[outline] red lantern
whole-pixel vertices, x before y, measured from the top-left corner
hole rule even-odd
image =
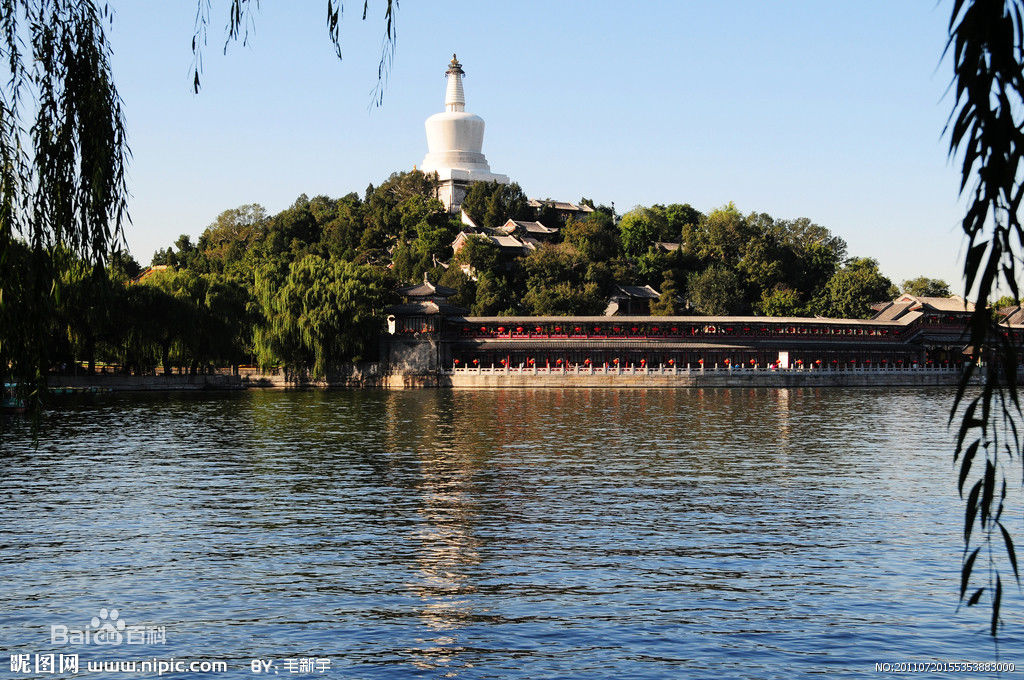
[[[541,333],[542,332],[542,328],[538,326],[538,327],[535,328],[535,332],[537,333]]]
[[[562,359],[560,358],[556,360],[556,364],[559,365],[563,364],[562,363]]]
[[[752,365],[755,365],[756,361],[755,359],[751,359],[749,363]]]
[[[500,360],[500,364],[504,366],[505,365],[507,364],[507,360],[503,358],[503,359]]]
[[[646,359],[641,359],[640,362],[640,364],[642,367],[646,365]]]
[[[674,359],[669,359],[668,362],[669,365],[674,365]]]
[[[619,364],[619,359],[617,358],[616,357],[613,361],[614,364],[617,365]]]
[[[577,333],[579,333],[581,332],[581,328],[579,327],[575,327],[574,331]]]
[[[699,364],[703,365],[704,363],[704,359],[702,358],[701,357],[698,361]]]
[[[457,365],[461,362],[460,361],[459,359],[455,359],[454,362],[455,365]]]
[[[587,365],[591,364],[591,362],[590,358],[587,358],[584,360],[584,364]]]
[[[555,329],[554,329],[556,333],[561,333],[562,330],[561,327],[555,327]]]
[[[487,332],[487,328],[483,326],[480,329],[481,332]]]
[[[478,364],[479,363],[479,359],[474,359],[473,362],[474,364]]]
[[[521,327],[517,327],[516,330],[517,333],[522,333],[523,331],[523,327],[519,326]]]
[[[498,327],[498,332],[501,333],[505,332],[505,328],[502,326],[503,327]]]
[[[820,359],[816,360],[815,359],[815,364],[819,366],[820,366],[822,362],[821,361]]]
[[[724,360],[724,364],[727,365],[731,364],[730,363],[730,359],[729,358],[725,358]]]

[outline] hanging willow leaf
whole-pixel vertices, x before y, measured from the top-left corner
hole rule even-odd
[[[1,0],[0,5],[0,52],[6,59],[7,77],[0,88],[0,291],[5,303],[0,310],[0,366],[5,371],[4,382],[15,382],[18,396],[30,398],[33,407],[45,388],[49,347],[46,339],[60,290],[53,261],[54,252],[64,249],[88,265],[100,266],[122,241],[122,229],[128,220],[125,169],[130,153],[127,142],[121,100],[113,82],[106,31],[112,16],[106,7],[90,0]]]
[[[1008,330],[994,322],[987,304],[1000,285],[1018,295],[1017,271],[1024,239],[1019,210],[1024,192],[1024,20],[1024,0],[954,0],[949,23],[949,36],[944,53],[952,56],[955,102],[946,129],[950,136],[950,156],[962,155],[960,191],[967,194],[968,204],[962,223],[968,246],[964,266],[965,296],[976,300],[966,344],[972,348],[967,368],[955,395],[951,421],[965,401],[968,384],[979,369],[984,371],[985,382],[979,397],[972,399],[962,413],[953,460],[963,455],[957,480],[960,493],[971,484],[965,503],[961,601],[966,596],[980,548],[1002,539],[1009,564],[1019,582],[1016,553],[1011,535],[1001,521],[1010,475],[1006,465],[1012,461],[1020,465],[1021,445],[1017,423],[1021,413],[1016,381],[1018,352]],[[996,584],[991,603],[991,635],[997,635],[1002,599],[1000,572],[1006,562],[997,561],[996,550],[985,550],[987,582]],[[985,588],[978,588],[966,604],[977,604]],[[981,472],[973,463],[980,453],[986,462]]]
[[[963,597],[967,590],[972,573],[974,564],[978,556],[980,549],[980,547],[974,549],[964,562],[962,566],[961,581],[960,596]]]
[[[373,92],[373,101],[378,105],[382,104],[384,87],[391,69],[396,39],[396,15],[399,0],[384,0],[384,35],[378,67],[377,84]],[[230,43],[241,41],[243,45],[248,43],[249,34],[254,24],[254,14],[259,8],[258,0],[230,0],[227,13],[228,18],[225,41],[223,49],[226,54]],[[193,64],[193,88],[197,94],[201,88],[202,52],[206,45],[211,12],[211,0],[197,0],[197,9],[192,40]],[[328,37],[338,60],[342,59],[341,27],[343,12],[343,0],[326,0],[326,24]],[[366,20],[370,7],[370,0],[363,0],[362,20]]]

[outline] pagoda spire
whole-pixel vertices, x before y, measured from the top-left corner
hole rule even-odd
[[[445,102],[446,111],[451,112],[458,112],[465,111],[465,97],[462,82],[462,78],[465,74],[454,53],[452,59],[446,72],[447,84]]]

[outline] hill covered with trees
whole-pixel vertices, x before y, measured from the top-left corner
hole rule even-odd
[[[434,179],[417,171],[394,174],[379,186],[338,198],[300,196],[290,207],[272,216],[256,204],[225,210],[194,242],[187,235],[156,253],[147,272],[123,255],[100,273],[80,265],[69,255],[59,258],[63,291],[53,313],[57,363],[111,361],[135,370],[202,370],[212,365],[256,363],[324,373],[347,361],[374,358],[385,306],[396,301],[395,288],[427,277],[458,292],[452,301],[475,315],[600,315],[618,285],[650,285],[662,294],[651,306],[652,314],[744,314],[784,316],[866,317],[872,303],[899,293],[870,257],[848,257],[846,242],[808,219],[779,219],[763,213],[742,214],[732,203],[704,214],[687,204],[640,206],[615,219],[610,208],[582,199],[593,211],[564,222],[550,207],[532,208],[518,185],[474,184],[462,207],[481,232],[498,227],[509,219],[537,220],[560,231],[551,239],[513,257],[486,238],[469,238],[456,255],[451,244],[466,227],[434,198]],[[906,283],[929,293],[944,283],[922,277]]]

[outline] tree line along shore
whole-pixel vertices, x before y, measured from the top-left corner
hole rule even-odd
[[[742,214],[732,203],[704,214],[687,204],[640,206],[617,218],[611,208],[583,198],[586,216],[564,218],[544,202],[531,204],[517,184],[474,183],[462,206],[467,220],[449,214],[437,199],[435,178],[415,170],[393,174],[381,184],[338,198],[300,196],[293,205],[272,216],[256,203],[226,210],[194,241],[186,235],[156,253],[146,269],[124,252],[116,253],[102,266],[89,266],[58,246],[47,251],[47,262],[56,282],[53,296],[43,304],[27,298],[28,287],[4,290],[7,316],[44,314],[52,340],[46,350],[50,367],[93,372],[98,364],[114,364],[127,373],[205,372],[215,366],[260,365],[302,370],[321,376],[351,361],[375,359],[385,306],[397,301],[395,289],[425,277],[458,292],[450,301],[475,315],[600,315],[617,285],[650,286],[661,294],[650,303],[651,314],[869,317],[872,303],[892,298],[901,290],[918,295],[949,295],[946,283],[922,276],[896,287],[869,257],[850,257],[844,240],[806,218],[779,219],[763,213]],[[461,231],[494,231],[509,219],[536,221],[558,231],[531,250],[511,258],[487,238],[469,238],[455,254],[452,244]],[[9,250],[9,266],[33,276],[32,249],[16,241]]]

